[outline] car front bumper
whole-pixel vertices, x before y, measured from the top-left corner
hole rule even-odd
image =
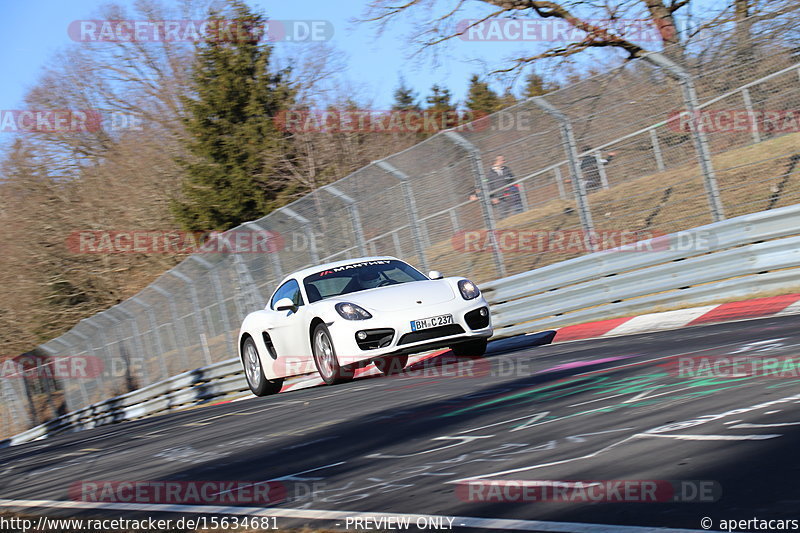
[[[451,346],[460,342],[491,337],[493,333],[490,308],[482,296],[474,300],[464,301],[462,305],[458,305],[458,300],[452,300],[441,304],[426,306],[417,312],[414,309],[390,312],[382,312],[370,319],[353,321],[340,318],[328,324],[340,364],[345,365],[368,362],[385,356],[414,353]],[[411,321],[438,316],[449,314],[453,315],[453,324],[434,328],[412,331]],[[379,347],[365,349],[360,346],[355,335],[360,331],[370,332],[377,330],[392,330],[390,341],[388,332],[377,336],[383,339]],[[476,323],[475,317],[481,308],[485,308],[488,314],[485,326]],[[468,320],[469,315],[474,320]]]

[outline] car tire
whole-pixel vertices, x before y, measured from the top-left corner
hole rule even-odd
[[[330,333],[325,323],[321,323],[316,326],[312,335],[312,351],[315,365],[320,376],[326,384],[332,385],[349,381],[354,378],[354,369],[349,366],[344,366],[340,365]]]
[[[406,354],[400,355],[390,356],[378,359],[374,361],[375,366],[385,375],[387,376],[401,373],[404,369],[408,361],[409,356]]]
[[[458,357],[466,357],[473,356],[478,357],[484,355],[487,349],[488,339],[483,338],[464,342],[454,345],[451,348],[454,355]]]
[[[278,393],[283,385],[283,378],[272,380],[268,379],[264,374],[257,347],[253,338],[248,336],[244,341],[242,345],[242,360],[248,385],[252,393],[257,396],[265,396]]]

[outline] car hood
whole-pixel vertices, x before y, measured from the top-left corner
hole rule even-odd
[[[396,311],[446,302],[452,300],[456,297],[455,291],[446,280],[424,280],[426,281],[410,282],[351,293],[337,297],[330,300],[351,302],[368,309],[379,311]]]

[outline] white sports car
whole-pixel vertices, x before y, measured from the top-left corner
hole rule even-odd
[[[427,277],[408,264],[393,257],[369,257],[332,263],[295,272],[284,279],[272,295],[267,308],[249,314],[243,322],[239,336],[239,353],[251,391],[258,396],[279,392],[285,377],[317,371],[328,385],[352,379],[355,369],[373,363],[385,374],[397,373],[407,364],[408,354],[449,346],[456,355],[482,355],[493,332],[488,305],[475,283],[460,277],[444,277],[434,270]]]

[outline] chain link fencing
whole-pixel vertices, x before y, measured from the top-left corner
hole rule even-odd
[[[233,253],[235,242],[218,253],[194,254],[133,297],[76,325],[72,330],[24,355],[34,361],[21,373],[1,379],[0,430],[7,436],[42,422],[46,417],[73,410],[195,368],[235,357],[238,327],[246,314],[264,306],[282,278],[293,271],[320,263],[369,255],[395,255],[422,269],[487,281],[629,242],[670,233],[735,216],[797,203],[800,192],[800,47],[777,32],[771,35],[754,23],[752,40],[746,48],[731,37],[736,29],[724,28],[693,42],[681,60],[673,49],[649,55],[543,96],[529,99],[465,126],[435,134],[415,146],[371,164],[272,213],[225,233],[232,240],[244,231],[270,234],[273,248],[265,253]],[[53,371],[60,356],[95,361],[93,371],[81,376]],[[506,182],[498,186],[493,165],[503,156]]]

